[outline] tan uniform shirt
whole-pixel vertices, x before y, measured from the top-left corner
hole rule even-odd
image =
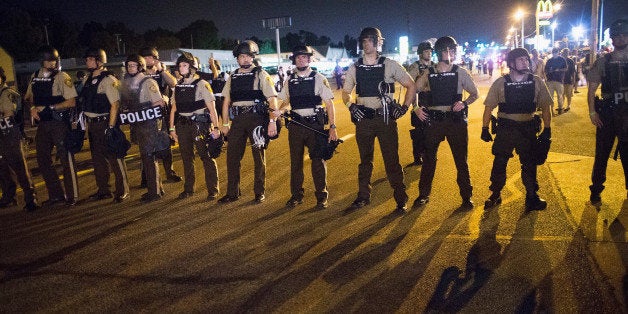
[[[4,89],[0,95],[0,117],[9,117],[14,116],[16,110],[18,100],[20,96],[16,91],[11,88],[9,88],[5,85],[0,85],[0,91]]]
[[[589,72],[587,76],[587,81],[588,79],[589,84],[594,83],[598,84],[602,82],[602,79],[605,75],[605,70],[606,57],[605,55],[596,59]],[[627,52],[622,55],[617,52],[619,51],[614,51],[610,53],[612,63],[613,62],[620,62],[624,64],[628,63],[628,56]],[[612,94],[607,95],[601,95],[605,98],[613,98]]]
[[[195,101],[203,100],[207,103],[208,102],[215,101],[215,97],[211,88],[210,84],[206,81],[201,79],[197,84],[197,87],[195,91]],[[186,116],[190,116],[194,114],[201,114],[205,112],[206,107],[199,109],[192,113],[183,113],[179,112],[180,115]],[[191,84],[200,77],[196,74],[189,78],[183,80],[183,84]],[[172,103],[176,105],[176,87],[172,99]]]
[[[254,90],[261,89],[263,94],[267,98],[273,97],[277,97],[277,93],[274,87],[273,80],[267,72],[263,70],[259,70],[254,81]],[[226,95],[230,94],[232,76],[229,76],[223,89],[222,94]],[[256,104],[252,101],[239,101],[237,102],[233,102],[229,105],[234,106],[250,106]]]
[[[384,82],[389,83],[395,83],[404,80],[406,77],[413,81],[407,71],[397,62],[391,59],[386,58],[384,62]],[[351,94],[357,84],[356,77],[356,66],[354,62],[348,69],[346,73],[345,82],[343,89],[347,94]],[[379,97],[359,97],[359,94],[357,98],[357,103],[373,109],[378,109],[383,106]],[[387,93],[388,97],[394,98],[394,93]]]
[[[334,96],[329,83],[327,79],[321,74],[317,72],[314,77],[315,83],[314,94],[320,96],[323,102],[329,100],[333,100]],[[291,77],[283,83],[284,85],[278,97],[285,102],[289,102],[290,95],[289,94],[289,80]],[[310,109],[295,109],[293,111],[300,115],[305,116],[313,115],[315,113]],[[312,70],[310,68],[303,77],[307,77],[311,74]]]
[[[541,108],[544,111],[549,110],[553,104],[553,101],[546,84],[540,77],[534,75],[533,78],[535,85],[535,93],[534,100],[537,106]],[[504,87],[505,79],[503,76],[496,79],[494,83],[491,86],[484,102],[484,105],[492,109],[496,108],[499,103],[506,103]],[[505,118],[517,121],[530,121],[533,117],[534,113],[524,114],[509,114],[502,112],[498,112],[498,117]]]
[[[163,99],[159,89],[158,83],[154,79],[146,80],[141,87],[139,98],[140,103],[149,102],[154,103],[158,102]]]
[[[416,81],[422,74],[419,68],[419,63],[422,61],[416,61],[418,62],[413,62],[408,68],[408,72],[411,77]],[[430,63],[426,66],[432,66],[435,64],[431,61],[428,62]],[[427,71],[427,69],[423,70],[426,71]]]
[[[71,78],[67,73],[63,72],[58,72],[54,78],[52,90],[52,96],[63,96],[65,100],[77,97],[77,93],[74,85]],[[31,102],[33,99],[32,84],[29,84],[25,95],[25,99]],[[38,77],[46,77],[43,70],[40,70]],[[31,82],[34,77],[34,73],[31,77]],[[37,104],[31,104],[35,106],[39,104]]]

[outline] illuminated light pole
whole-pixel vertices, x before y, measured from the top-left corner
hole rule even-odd
[[[552,37],[551,47],[553,48],[555,44],[555,30],[557,26],[557,24],[555,20],[551,25],[552,35],[551,39]]]
[[[520,9],[516,12],[515,17],[516,18],[521,20],[521,47],[524,48],[524,38],[525,40],[524,31],[524,12]]]
[[[583,35],[584,31],[582,26],[576,26],[572,28],[572,35],[574,38],[576,42],[576,49],[579,45],[579,41],[580,39]]]
[[[514,38],[515,40],[514,42],[515,46],[513,47],[517,48],[518,46],[518,36],[516,32],[514,27],[511,27],[509,30],[509,35],[510,33],[514,34]]]

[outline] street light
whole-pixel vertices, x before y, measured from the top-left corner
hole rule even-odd
[[[518,39],[517,39],[518,37],[514,27],[511,27],[509,30],[509,37],[510,35],[510,34],[514,34],[515,43],[513,44],[515,44],[515,48],[518,47]]]
[[[576,42],[576,49],[579,45],[579,41],[582,36],[583,36],[584,32],[583,27],[581,26],[576,26],[572,28],[572,35],[574,38]]]
[[[557,24],[555,20],[551,25],[552,35],[551,39],[552,37],[551,47],[553,48],[555,44],[555,30],[557,26]]]
[[[523,49],[524,45],[524,13],[520,8],[515,14],[515,18],[521,20],[521,46]]]

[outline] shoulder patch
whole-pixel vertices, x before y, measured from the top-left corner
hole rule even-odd
[[[114,88],[118,89],[120,85],[120,82],[117,80],[113,80],[112,85]]]
[[[64,81],[64,83],[66,86],[71,88],[74,87],[72,80],[70,77],[66,77]]]
[[[323,83],[326,87],[331,89],[329,82],[326,77],[325,79],[324,77],[323,82]]]
[[[151,92],[158,92],[158,88],[155,84],[151,84],[149,89],[150,89]]]

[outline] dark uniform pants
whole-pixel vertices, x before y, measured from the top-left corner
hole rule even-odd
[[[62,199],[65,197],[69,200],[78,200],[78,180],[76,172],[74,155],[66,150],[63,142],[69,130],[69,124],[64,121],[43,121],[39,123],[35,139],[36,143],[37,156],[37,160],[39,168],[46,185],[50,199]],[[52,148],[56,146],[56,155],[60,160],[63,170],[65,193],[60,183],[60,180],[53,166],[52,155]]]
[[[155,126],[149,123],[144,123],[131,124],[131,129],[136,136],[136,140],[138,144],[139,148],[142,165],[142,169],[145,175],[147,189],[150,196],[155,196],[163,190],[159,174],[158,164],[154,152],[154,143],[150,142],[156,137],[154,135],[157,131]]]
[[[601,193],[604,189],[604,184],[606,180],[606,173],[608,162],[615,140],[618,136],[620,134],[622,125],[620,117],[601,115],[603,126],[596,129],[596,145],[595,156],[592,174],[592,184],[590,187],[591,192],[597,194]],[[628,141],[620,141],[618,144],[620,157],[624,173],[625,186],[628,191]]]
[[[35,192],[30,173],[26,165],[26,161],[24,157],[23,146],[21,140],[21,133],[18,127],[13,127],[3,131],[3,134],[0,134],[0,146],[2,150],[0,153],[0,176],[2,176],[0,183],[2,186],[2,197],[6,199],[14,199],[16,192],[16,185],[11,176],[11,169],[15,174],[18,182],[22,188],[24,193],[24,200],[26,204],[32,203],[35,199]]]
[[[313,152],[316,146],[316,137],[321,135],[317,134],[313,131],[294,124],[289,124],[289,134],[288,138],[290,150],[291,164],[291,178],[290,182],[292,197],[299,198],[303,198],[304,193],[303,184],[304,178],[303,163],[304,148],[307,147],[310,154]],[[326,200],[328,196],[326,181],[327,171],[326,162],[321,158],[311,158],[311,172],[315,188],[315,193],[317,200]],[[316,123],[299,122],[313,128],[324,132],[324,127]]]
[[[468,152],[468,135],[467,122],[459,118],[447,117],[440,121],[431,118],[431,124],[425,128],[425,151],[419,184],[419,194],[422,196],[429,196],[431,192],[433,179],[435,173],[438,149],[441,142],[446,139],[452,152],[457,172],[457,183],[460,190],[460,194],[463,199],[469,199],[472,195],[472,188],[467,160]]]
[[[528,196],[534,196],[539,189],[537,179],[537,166],[533,158],[534,144],[536,140],[536,133],[534,121],[524,122],[518,122],[506,119],[500,119],[499,122],[494,143],[492,147],[492,152],[495,157],[494,160],[490,178],[491,182],[489,189],[494,193],[500,193],[504,186],[506,181],[506,177],[507,163],[512,156],[513,149],[518,153],[521,165],[521,177]]]
[[[228,180],[227,195],[234,197],[240,196],[240,179],[241,161],[243,157],[247,143],[247,139],[253,144],[253,130],[262,123],[269,123],[257,113],[248,112],[239,115],[233,119],[231,128],[228,134],[227,161],[227,168]],[[254,193],[257,195],[265,193],[265,177],[266,171],[265,150],[253,147],[251,148],[254,164]]]
[[[358,175],[359,187],[358,198],[366,199],[370,200],[372,188],[371,181],[373,167],[374,147],[374,139],[378,139],[387,177],[390,184],[394,191],[394,197],[397,203],[405,205],[408,198],[405,185],[403,181],[403,170],[399,162],[398,149],[398,133],[396,121],[390,120],[388,124],[385,124],[381,116],[377,116],[373,119],[363,119],[356,123],[356,139],[359,151],[361,162],[358,168]]]
[[[123,158],[117,158],[107,150],[107,146],[105,132],[108,127],[108,120],[102,121],[90,122],[88,127],[90,147],[97,187],[98,187],[98,194],[110,194],[109,178],[110,178],[110,167],[115,176],[115,196],[121,196],[129,192],[128,177],[125,162]]]
[[[194,193],[195,178],[194,161],[194,148],[195,148],[203,164],[205,176],[205,181],[208,193],[208,195],[217,195],[219,191],[218,186],[218,173],[216,161],[207,154],[207,148],[204,140],[196,140],[199,135],[199,130],[209,130],[210,123],[199,123],[180,118],[176,124],[176,129],[182,161],[184,169],[184,192]]]
[[[410,113],[411,125],[415,128],[410,130],[410,135],[412,142],[413,154],[414,162],[419,161],[424,153],[425,149],[425,139],[424,128],[425,128],[423,124],[412,110]]]

